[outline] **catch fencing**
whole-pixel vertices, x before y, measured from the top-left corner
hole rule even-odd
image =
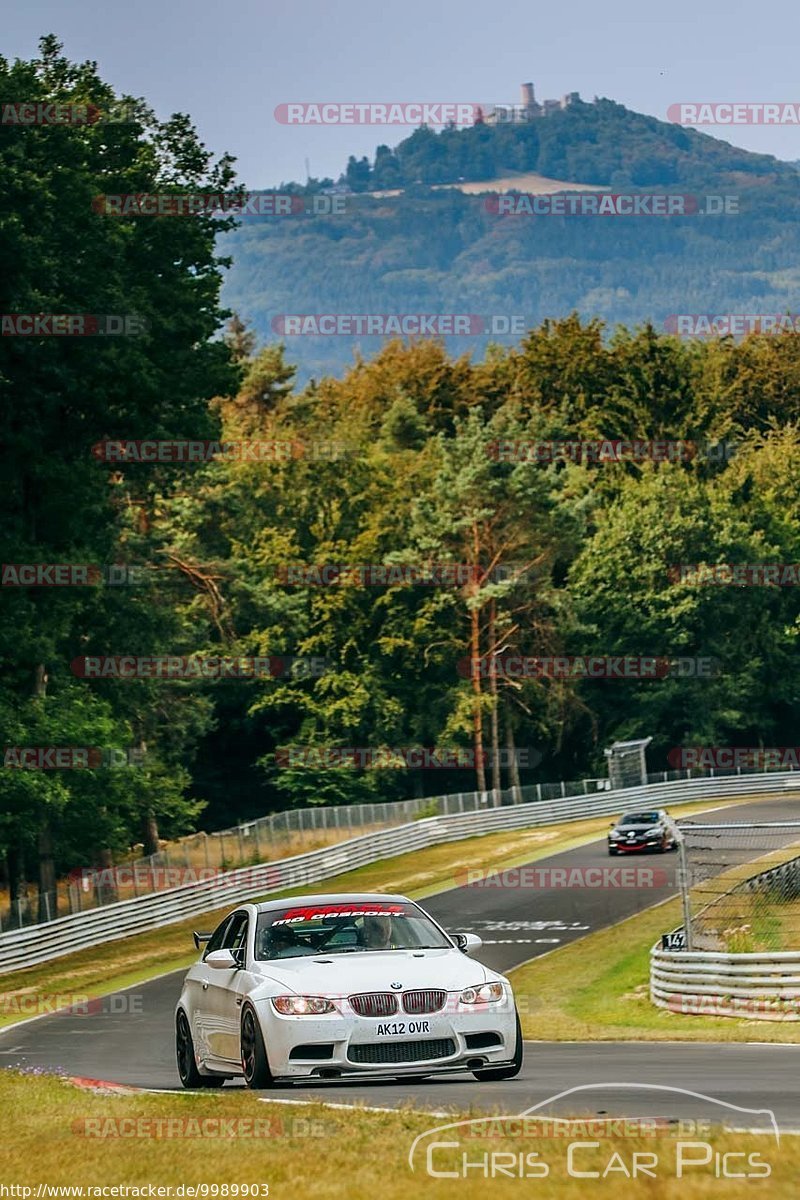
[[[693,917],[693,950],[665,950],[660,943],[651,950],[650,973],[651,1001],[657,1006],[679,1013],[743,1018],[749,1020],[800,1021],[800,951],[797,947],[797,910],[800,899],[800,861],[795,844],[793,856],[738,882]],[[751,943],[754,939],[787,941],[791,948],[765,947],[743,951],[716,948]]]
[[[584,796],[509,804],[418,819],[393,828],[375,831],[305,854],[223,872],[206,879],[58,918],[45,924],[9,931],[0,936],[0,959],[4,971],[16,970],[110,941],[157,928],[200,914],[210,914],[244,901],[319,882],[355,868],[431,846],[491,832],[567,822],[619,813],[623,808],[666,807],[707,799],[800,791],[800,778],[790,771],[673,781]]]

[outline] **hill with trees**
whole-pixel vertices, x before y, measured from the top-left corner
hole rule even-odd
[[[742,150],[707,135],[635,113],[609,100],[578,104],[526,125],[415,131],[394,149],[379,146],[373,161],[351,159],[339,182],[350,189],[341,216],[244,217],[241,227],[221,240],[234,262],[222,295],[264,339],[274,337],[281,313],[447,313],[518,316],[527,328],[574,311],[586,319],[601,318],[608,328],[650,322],[661,330],[672,313],[785,312],[794,308],[800,276],[800,178],[794,165]],[[503,216],[491,202],[491,179],[530,170],[554,179],[626,191],[666,191],[697,196],[703,209],[706,196],[735,195],[736,212],[674,216]],[[287,343],[302,380],[347,368],[358,354],[373,355],[383,343],[380,337],[292,336]],[[446,339],[450,352],[483,354],[491,338],[489,333]],[[308,195],[324,189],[332,180],[312,180],[306,185],[284,184],[279,188]],[[487,180],[485,195],[467,195],[458,190],[458,181]],[[400,188],[400,195],[375,195],[376,191]]]

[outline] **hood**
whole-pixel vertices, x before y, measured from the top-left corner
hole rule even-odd
[[[393,991],[435,987],[453,991],[501,977],[459,951],[450,948],[424,951],[368,951],[338,955],[305,956],[255,964],[256,972],[263,976],[265,984],[276,984],[286,991],[301,994],[351,994],[360,992]],[[402,984],[402,989],[392,989],[392,982]]]

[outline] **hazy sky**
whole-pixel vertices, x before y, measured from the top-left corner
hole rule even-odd
[[[274,119],[275,105],[295,101],[515,102],[522,81],[533,80],[539,99],[578,90],[585,100],[599,94],[663,119],[670,103],[681,101],[800,101],[797,54],[800,14],[791,0],[776,0],[760,6],[738,0],[674,0],[662,6],[621,0],[543,4],[534,0],[508,0],[492,5],[483,0],[283,0],[236,0],[229,4],[200,0],[28,0],[5,6],[0,49],[7,58],[31,56],[42,33],[55,32],[72,59],[97,59],[102,75],[120,91],[144,96],[162,118],[177,110],[190,113],[205,143],[216,152],[229,151],[237,157],[240,178],[248,187],[268,187],[289,179],[304,180],[306,157],[315,176],[338,176],[350,153],[372,155],[379,141],[394,145],[411,131],[409,127],[283,126]],[[705,128],[706,132],[751,149],[800,160],[800,126]]]

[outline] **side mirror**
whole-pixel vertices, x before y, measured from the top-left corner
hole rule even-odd
[[[205,964],[214,969],[233,969],[239,967],[237,961],[232,951],[228,949],[222,949],[211,952],[204,960]]]
[[[471,951],[476,950],[482,945],[482,939],[477,935],[470,933],[453,933],[451,936],[457,947],[464,953],[468,955]]]
[[[194,944],[197,949],[200,949],[201,945],[207,943],[210,939],[212,935],[211,932],[204,932],[194,931],[193,936]]]

